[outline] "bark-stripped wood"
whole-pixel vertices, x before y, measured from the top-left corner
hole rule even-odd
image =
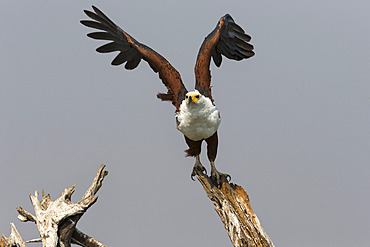
[[[249,196],[243,188],[235,184],[229,183],[225,180],[224,180],[220,189],[215,186],[207,175],[201,174],[196,174],[197,178],[202,185],[210,200],[214,203],[215,209],[221,219],[233,245],[236,247],[274,247],[272,242],[262,227],[250,204]]]
[[[25,243],[13,223],[10,223],[11,227],[11,233],[9,237],[7,237],[3,234],[2,233],[2,237],[0,240],[0,247],[18,247],[16,246],[22,247],[26,247]]]
[[[70,201],[75,185],[65,190],[59,198],[53,202],[48,194],[46,197],[44,191],[42,194],[42,201],[39,200],[37,190],[35,196],[31,195],[30,196],[35,209],[35,216],[28,212],[21,207],[17,208],[19,214],[18,218],[23,222],[31,221],[37,223],[41,238],[26,241],[27,243],[42,242],[44,247],[53,247],[58,246],[65,247],[69,247],[74,244],[86,247],[105,247],[107,246],[80,231],[76,227],[77,222],[88,208],[96,202],[97,198],[96,194],[102,185],[102,181],[108,172],[104,170],[105,165],[102,165],[96,175],[94,181],[81,200],[75,204]],[[231,183],[228,183],[226,179],[222,182],[222,186],[219,190],[207,175],[203,174],[196,174],[197,178],[202,185],[209,199],[214,203],[215,209],[221,219],[233,245],[236,247],[274,247],[272,242],[262,227],[250,204],[249,196],[242,187]],[[4,234],[0,240],[0,247],[27,247],[14,225],[11,222],[11,233],[8,238]]]
[[[42,191],[42,197],[39,201],[39,194],[36,190],[34,195],[29,195],[35,211],[35,216],[25,210],[21,207],[17,208],[19,215],[18,217],[20,221],[25,222],[29,221],[36,223],[41,237],[26,242],[42,242],[44,247],[54,247],[58,246],[63,247],[70,247],[72,243],[88,247],[103,247],[105,245],[83,233],[76,228],[76,224],[89,207],[90,207],[97,201],[98,197],[96,194],[102,185],[102,181],[108,172],[104,171],[105,165],[101,165],[90,187],[79,202],[75,203],[71,203],[71,197],[74,191],[75,183],[63,192],[55,201],[51,200],[50,195],[45,195],[44,191]],[[19,245],[21,247],[25,247],[26,246],[15,227],[12,223],[11,225],[12,229],[11,235],[7,238],[4,234],[0,242],[0,247],[11,247]]]

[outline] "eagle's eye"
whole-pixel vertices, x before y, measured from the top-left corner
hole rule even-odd
[[[196,95],[195,98],[199,99],[200,96],[198,95]]]
[[[190,96],[186,95],[186,99],[187,98]]]

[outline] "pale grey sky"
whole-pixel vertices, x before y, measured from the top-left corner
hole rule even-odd
[[[188,89],[194,86],[194,66],[197,53],[203,39],[215,26],[219,18],[227,13],[251,35],[256,54],[253,58],[239,62],[224,60],[220,69],[212,65],[213,95],[223,118],[219,131],[220,144],[216,164],[220,171],[230,173],[233,182],[243,186],[250,195],[252,206],[266,231],[276,246],[367,246],[370,240],[369,186],[370,170],[370,62],[369,1],[198,1],[193,3],[184,1],[2,1],[0,11],[0,73],[1,79],[0,106],[0,232],[10,235],[10,222],[14,222],[24,239],[38,238],[35,224],[18,222],[16,207],[21,206],[33,213],[28,195],[43,188],[55,200],[66,187],[76,182],[77,186],[73,200],[78,201],[90,184],[101,163],[105,163],[110,174],[105,180],[97,202],[79,222],[78,228],[110,246],[232,246],[222,224],[198,182],[190,181],[190,175],[194,160],[184,157],[185,142],[181,133],[175,129],[174,107],[156,99],[156,93],[167,90],[145,62],[132,71],[109,65],[115,55],[99,54],[94,50],[103,43],[85,37],[90,30],[78,22],[86,18],[83,12],[94,4],[131,35],[163,55],[180,73]],[[202,156],[203,163],[209,169],[207,158]]]

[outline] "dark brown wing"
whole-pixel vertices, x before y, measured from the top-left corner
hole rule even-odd
[[[244,30],[238,25],[234,21],[230,15],[228,13],[220,19],[216,27],[205,39],[199,51],[195,68],[196,83],[195,88],[202,94],[208,97],[213,101],[211,93],[211,85],[210,63],[211,55],[217,67],[221,66],[222,58],[221,54],[230,59],[239,60],[252,57],[254,54],[252,45],[248,43],[251,39],[250,35],[245,34]]]
[[[94,6],[92,6],[94,12],[87,10],[83,11],[93,20],[82,20],[81,23],[86,26],[104,31],[89,33],[87,36],[94,39],[112,41],[96,49],[97,52],[104,53],[119,51],[119,54],[114,59],[111,64],[114,65],[120,65],[126,62],[124,67],[129,70],[136,68],[142,59],[148,62],[148,63],[154,72],[159,72],[159,77],[167,88],[168,92],[165,94],[158,94],[157,97],[163,100],[167,100],[172,101],[177,111],[187,92],[179,73],[164,57],[145,45],[140,43],[114,23],[102,12]]]

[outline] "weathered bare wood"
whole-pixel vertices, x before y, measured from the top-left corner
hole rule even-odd
[[[18,217],[19,220],[23,222],[27,222],[28,221],[32,222],[36,222],[36,218],[31,214],[23,209],[22,207],[18,207],[17,210],[19,214]]]
[[[74,191],[76,184],[74,184],[63,192],[61,196],[54,201],[42,191],[42,196],[40,201],[37,190],[30,198],[35,210],[35,216],[25,210],[21,207],[16,208],[19,214],[18,218],[23,222],[29,221],[36,223],[41,237],[33,240],[27,241],[27,243],[38,242],[42,242],[44,247],[70,247],[72,243],[85,247],[107,247],[93,238],[80,231],[76,228],[76,224],[89,207],[95,203],[98,197],[96,194],[102,185],[102,181],[108,172],[104,171],[105,165],[102,165],[96,175],[90,187],[79,202],[75,203],[71,203],[71,197]],[[263,229],[257,217],[251,208],[249,197],[242,187],[223,180],[221,188],[217,188],[213,183],[209,177],[203,174],[198,174],[197,179],[199,180],[211,201],[214,203],[215,209],[221,219],[233,245],[237,247],[274,247],[273,243]],[[0,247],[26,247],[25,243],[13,224],[11,224],[11,233],[9,237],[3,236],[0,240]]]
[[[0,240],[0,246],[3,247],[26,247],[25,243],[13,223],[10,223],[11,227],[11,233],[9,237],[7,237],[3,234],[2,233],[2,237]]]
[[[72,243],[77,244],[81,246],[88,247],[108,247],[91,237],[83,233],[77,229],[73,232],[72,241]]]
[[[39,200],[39,194],[35,190],[35,194],[30,196],[31,201],[35,211],[35,216],[25,210],[21,207],[16,208],[19,214],[18,219],[24,223],[28,221],[36,223],[41,238],[31,240],[26,242],[42,242],[44,247],[54,247],[58,246],[63,247],[70,247],[72,242],[73,243],[88,247],[103,246],[103,244],[81,232],[75,227],[78,221],[86,211],[90,207],[95,203],[98,197],[96,194],[101,187],[103,179],[109,172],[104,171],[105,165],[101,165],[90,187],[79,202],[75,203],[71,203],[71,197],[74,192],[75,184],[64,190],[64,192],[54,201],[51,200],[50,195],[45,196],[43,189],[41,200]],[[22,247],[27,247],[13,224],[11,224],[11,233],[9,237],[3,236],[0,240],[0,247],[13,247],[17,246]]]
[[[236,247],[274,247],[272,242],[262,227],[250,204],[249,196],[241,186],[223,181],[222,186],[220,189],[214,186],[210,178],[206,175],[198,173],[197,178],[202,185],[210,200],[214,203],[215,209],[221,219],[233,245]]]

